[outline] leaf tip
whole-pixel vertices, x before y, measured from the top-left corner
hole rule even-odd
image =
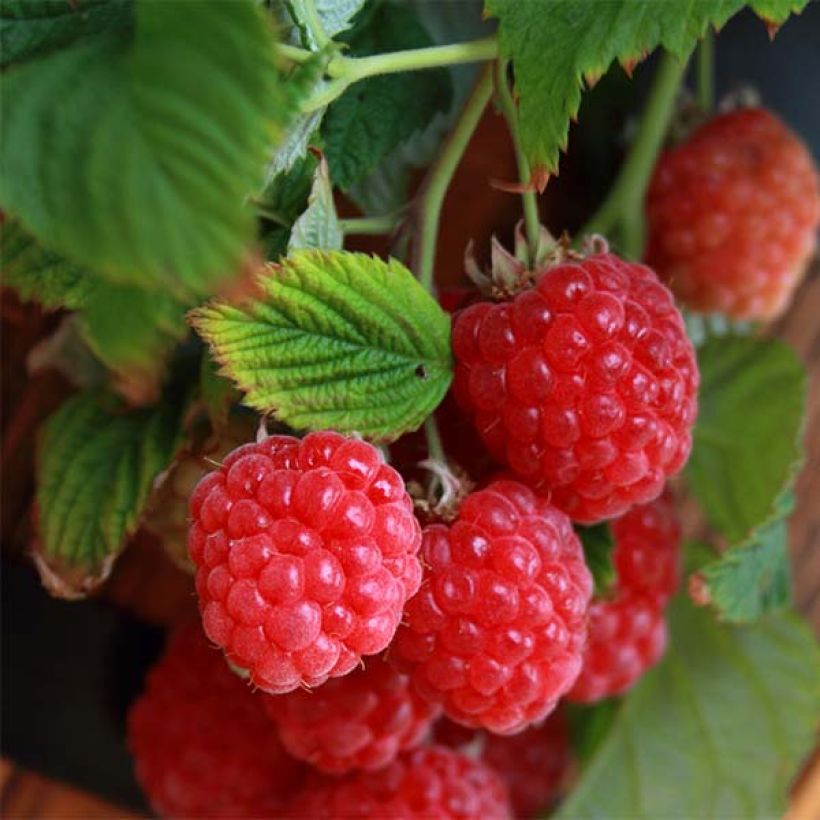
[[[530,183],[539,193],[543,193],[549,181],[551,174],[550,170],[544,165],[540,165],[533,168],[531,175]]]

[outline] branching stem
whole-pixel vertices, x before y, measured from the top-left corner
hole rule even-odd
[[[356,218],[344,218],[339,220],[340,226],[345,233],[365,235],[372,235],[389,234],[395,229],[401,217],[401,212],[379,216]]]

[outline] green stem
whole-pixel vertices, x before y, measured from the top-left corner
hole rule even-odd
[[[265,204],[255,200],[251,200],[257,212],[267,220],[284,227],[290,228],[292,223],[284,218],[284,217],[274,210],[265,205]]]
[[[318,49],[321,49],[328,45],[331,41],[329,37],[325,31],[324,26],[318,13],[314,0],[302,0],[301,7],[305,23],[317,45]]]
[[[700,108],[705,112],[710,112],[714,104],[714,37],[711,28],[707,30],[698,47],[696,70],[697,97]]]
[[[506,120],[513,144],[519,173],[519,181],[524,187],[521,192],[525,229],[528,242],[528,250],[530,266],[534,265],[538,255],[540,227],[536,194],[530,185],[531,181],[531,171],[529,163],[521,147],[518,114],[509,86],[507,60],[499,60],[497,64],[496,81],[496,98],[499,109]]]
[[[361,218],[350,218],[340,219],[339,223],[344,233],[370,235],[389,234],[394,230],[398,223],[400,218],[400,213],[395,213],[380,216]]]
[[[686,60],[682,61],[666,52],[661,59],[636,137],[616,181],[604,202],[580,234],[607,233],[619,228],[620,249],[628,258],[638,258],[642,252],[644,240],[643,198],[658,154],[662,145],[674,107],[676,95],[686,69]]]
[[[290,45],[286,43],[278,43],[276,49],[279,54],[292,62],[301,64],[306,62],[313,57],[316,53],[305,49]]]
[[[421,192],[418,208],[418,232],[415,251],[415,271],[420,281],[429,292],[433,291],[435,253],[441,212],[446,193],[455,171],[492,94],[493,86],[493,64],[486,64],[453,129],[443,147],[435,164],[431,167]]]

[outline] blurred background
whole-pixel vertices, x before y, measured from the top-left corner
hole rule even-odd
[[[192,579],[173,566],[150,536],[140,533],[120,560],[109,582],[95,599],[74,604],[49,598],[25,554],[30,541],[34,431],[71,390],[55,371],[26,372],[28,352],[57,327],[60,317],[19,301],[13,293],[2,292],[2,720],[2,811],[4,816],[112,816],[114,809],[89,794],[140,815],[148,811],[133,778],[124,740],[124,716],[162,642],[165,628],[195,610]],[[770,42],[765,28],[754,15],[743,13],[731,21],[716,39],[716,88],[719,96],[749,86],[809,144],[816,158],[820,153],[820,3],[814,1]],[[639,65],[631,81],[616,67],[586,97],[558,178],[551,182],[541,202],[542,220],[554,231],[577,228],[606,191],[629,135],[630,113],[639,109],[654,64]],[[449,193],[443,217],[437,267],[439,282],[458,283],[462,278],[464,246],[470,237],[483,253],[493,232],[508,243],[520,212],[517,198],[489,186],[489,179],[514,180],[516,171],[503,119],[487,111]],[[797,508],[791,523],[791,545],[795,565],[796,605],[820,636],[820,270],[815,263],[797,295],[790,313],[771,330],[794,346],[811,373],[810,402],[806,433],[807,461],[797,486]],[[356,241],[351,248],[387,252],[381,241]],[[694,513],[687,519],[688,530],[696,532],[701,523]]]

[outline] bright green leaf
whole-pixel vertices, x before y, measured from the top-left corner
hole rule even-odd
[[[786,493],[780,517],[754,531],[747,540],[728,549],[720,557],[701,568],[700,577],[705,583],[710,603],[724,620],[734,623],[750,622],[770,611],[783,608],[791,602],[791,575],[788,545],[788,530],[786,517],[793,507],[793,493]]]
[[[332,428],[347,433],[357,432],[374,439],[390,440],[419,426],[443,398],[452,376],[449,318],[402,264],[355,253],[341,252],[299,251],[268,269],[258,282],[264,297],[240,307],[216,301],[194,312],[193,322],[200,333],[210,344],[215,357],[246,394],[245,403],[298,429]]]
[[[773,515],[778,497],[793,479],[802,459],[801,435],[806,391],[805,373],[793,350],[778,340],[726,336],[709,341],[697,351],[702,381],[699,394],[700,411],[694,434],[694,446],[687,470],[689,484],[703,506],[711,522],[730,543],[741,541]]]
[[[300,249],[338,250],[342,248],[344,237],[336,211],[326,162],[323,158],[317,166],[307,208],[293,224],[288,245],[288,252]]]
[[[753,627],[728,627],[717,624],[710,614],[681,598],[670,607],[671,625],[670,647],[665,661],[648,673],[627,697],[578,784],[557,815],[568,820],[604,817],[657,820],[664,818],[768,818],[783,815],[788,785],[803,757],[811,750],[820,714],[820,658],[817,645],[809,630],[792,615],[767,616]]]
[[[57,594],[67,597],[81,597],[105,579],[116,556],[134,531],[155,479],[168,467],[182,439],[180,432],[182,401],[169,399],[154,407],[129,412],[118,399],[104,390],[82,392],[66,402],[46,421],[37,450],[38,482],[37,493],[38,542],[37,556],[44,582]]]
[[[686,58],[709,25],[720,27],[733,15],[747,4],[744,0],[694,0],[684,3],[659,0],[485,0],[486,11],[499,19],[499,47],[502,56],[512,58],[515,70],[516,91],[520,99],[521,141],[535,175],[557,171],[559,150],[565,148],[570,120],[577,114],[584,80],[593,81],[601,77],[615,59],[628,66],[659,46],[682,58]],[[768,22],[779,23],[806,5],[809,0],[752,0],[748,5]]]
[[[445,69],[372,77],[355,84],[329,107],[322,124],[324,147],[333,181],[345,190],[368,174],[383,157],[418,131],[426,127],[436,114],[449,108],[452,94],[450,77]],[[432,46],[431,39],[410,7],[386,3],[376,7],[350,35],[351,55],[364,56],[379,52]]]
[[[38,56],[48,51],[65,46],[79,39],[102,32],[128,31],[133,27],[134,9],[134,0],[5,0],[0,7],[0,63],[2,67]]]
[[[85,303],[97,285],[92,275],[86,270],[69,262],[39,245],[36,240],[16,223],[7,221],[0,230],[0,273],[2,284],[13,287],[24,300],[36,300],[48,308],[60,308],[77,309]]]
[[[278,79],[275,41],[261,9],[251,0],[226,3],[215,0],[138,0],[134,36],[102,34],[8,71],[3,78],[2,164],[0,202],[48,247],[122,284],[151,285],[185,294],[210,292],[215,284],[236,270],[253,236],[253,211],[244,201],[261,183],[274,138],[295,111],[294,88]]]

